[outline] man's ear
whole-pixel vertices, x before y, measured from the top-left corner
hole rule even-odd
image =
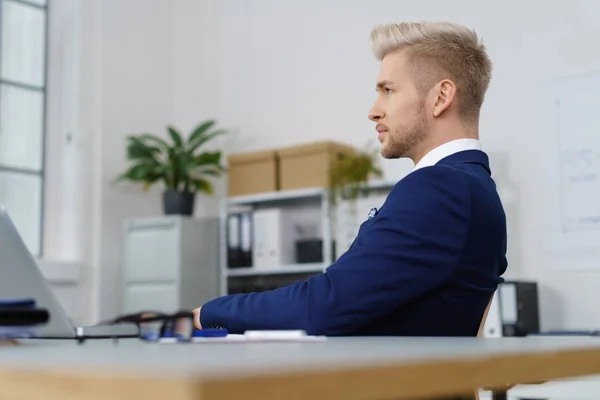
[[[455,99],[456,91],[456,86],[453,81],[447,79],[438,83],[435,87],[436,92],[438,92],[434,94],[436,95],[433,109],[433,113],[434,117],[439,117],[443,112],[447,110]]]

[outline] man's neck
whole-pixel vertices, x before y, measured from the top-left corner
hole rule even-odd
[[[414,155],[411,155],[410,157],[416,166],[422,158],[433,150],[447,143],[462,139],[466,139],[479,140],[478,135],[454,135],[450,136],[446,135],[443,139],[425,141],[422,146],[415,151]]]
[[[415,164],[415,170],[426,166],[433,166],[443,159],[458,152],[469,150],[481,150],[481,144],[478,139],[468,138],[461,138],[450,141],[448,141],[432,149],[421,157]]]
[[[421,143],[409,157],[411,158],[415,165],[427,154],[434,149],[446,143],[461,139],[472,139],[479,140],[478,124],[467,125],[461,122],[456,122],[438,126],[435,130],[431,130],[426,140]]]

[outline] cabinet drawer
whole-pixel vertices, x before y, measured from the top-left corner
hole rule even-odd
[[[125,281],[146,281],[150,282],[165,281],[174,281],[178,279],[180,262],[179,229],[178,224],[172,221],[165,221],[161,223],[132,225],[125,231]]]

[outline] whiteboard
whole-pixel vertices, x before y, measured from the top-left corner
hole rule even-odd
[[[542,199],[546,224],[545,237],[550,262],[557,268],[572,270],[600,270],[600,76],[600,72],[596,72],[564,78],[546,85],[542,93],[541,136],[542,143],[546,143],[543,156],[545,157],[545,178],[547,191]]]

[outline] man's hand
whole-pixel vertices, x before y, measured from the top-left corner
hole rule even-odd
[[[202,329],[200,322],[200,315],[201,307],[199,307],[193,310],[193,320],[194,328],[199,329],[199,330]]]

